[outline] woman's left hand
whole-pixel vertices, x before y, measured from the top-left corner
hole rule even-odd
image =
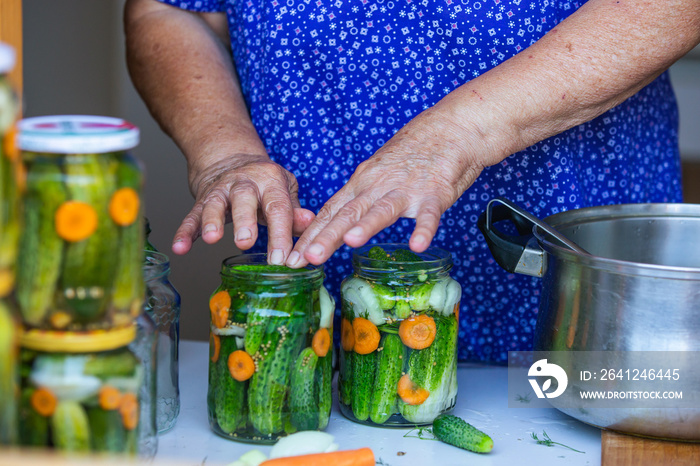
[[[318,265],[324,262],[344,243],[352,247],[358,247],[364,244],[373,236],[402,217],[416,218],[416,225],[409,242],[410,248],[417,253],[428,248],[437,230],[441,216],[475,180],[485,166],[498,161],[497,156],[491,161],[478,160],[470,155],[479,152],[471,150],[474,141],[468,136],[479,132],[468,131],[453,118],[449,108],[443,109],[438,105],[421,113],[399,131],[369,159],[359,165],[347,184],[336,193],[321,209],[314,220],[299,239],[287,261],[289,267],[300,267],[310,263]]]

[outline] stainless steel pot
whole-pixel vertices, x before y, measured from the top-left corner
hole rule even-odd
[[[506,270],[543,277],[542,292],[534,343],[534,351],[594,351],[598,352],[677,351],[696,357],[700,349],[700,205],[682,204],[638,204],[605,206],[566,211],[546,218],[543,222],[557,230],[548,232],[534,224],[531,216],[507,200],[494,199],[479,219],[479,226],[497,262]],[[700,404],[688,409],[605,408],[585,409],[581,406],[558,405],[556,400],[550,400],[553,406],[582,421],[602,428],[646,436],[695,441],[700,441]],[[699,364],[681,383],[689,392],[698,390]],[[507,219],[515,225],[519,235],[507,234],[493,224]],[[556,236],[556,231],[583,249],[575,251]],[[619,381],[619,388],[635,389],[632,382]],[[569,357],[567,370],[576,371],[575,362]]]

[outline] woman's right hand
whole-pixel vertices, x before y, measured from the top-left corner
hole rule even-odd
[[[298,199],[298,185],[294,175],[279,165],[271,161],[267,155],[237,154],[200,169],[189,167],[190,188],[195,198],[195,204],[182,222],[175,235],[172,247],[174,254],[185,254],[190,250],[193,242],[200,236],[209,244],[215,243],[223,237],[225,224],[232,220],[236,247],[242,250],[250,249],[258,238],[258,223],[268,226],[268,262],[272,264],[284,264],[293,246],[292,236],[301,234],[315,217],[312,211],[301,208]]]

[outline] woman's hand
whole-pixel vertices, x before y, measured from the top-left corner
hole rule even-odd
[[[441,216],[475,180],[485,166],[501,159],[479,160],[470,155],[478,152],[470,150],[471,142],[465,135],[479,133],[469,132],[455,122],[448,105],[438,105],[423,112],[398,132],[370,158],[358,166],[348,183],[333,196],[321,209],[315,219],[300,238],[286,263],[292,267],[300,267],[308,263],[319,264],[325,261],[344,243],[352,247],[358,247],[364,244],[374,235],[401,217],[416,218],[416,225],[409,243],[412,250],[421,252],[427,249],[437,230]]]
[[[283,264],[292,248],[292,235],[300,235],[313,219],[314,215],[311,211],[301,208],[298,199],[298,185],[294,175],[264,155],[237,154],[200,170],[190,168],[190,186],[195,198],[195,204],[176,232],[172,248],[176,254],[184,254],[189,251],[193,242],[201,235],[204,241],[212,245],[223,237],[225,223],[232,220],[236,247],[245,251],[254,245],[258,234],[257,223],[268,225],[268,261],[273,264]]]

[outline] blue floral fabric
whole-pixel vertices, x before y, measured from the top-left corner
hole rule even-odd
[[[292,0],[196,1],[161,0],[192,11],[222,11],[227,15],[234,58],[254,123],[272,158],[298,177],[301,205],[314,211],[347,182],[358,163],[368,158],[407,122],[459,86],[527,48],[585,2],[569,0]],[[464,287],[460,313],[459,358],[465,360],[506,361],[507,352],[531,348],[541,287],[540,279],[507,273],[495,263],[475,222],[489,200],[504,195],[540,218],[565,210],[615,203],[681,202],[680,167],[677,138],[677,106],[666,73],[630,99],[596,119],[534,145],[485,170],[478,179],[444,215],[433,244],[452,252],[455,265],[451,275]],[[337,294],[342,279],[352,273],[350,249],[342,248],[326,263],[327,286]],[[413,221],[404,218],[372,239],[381,242],[406,242],[412,231]]]

